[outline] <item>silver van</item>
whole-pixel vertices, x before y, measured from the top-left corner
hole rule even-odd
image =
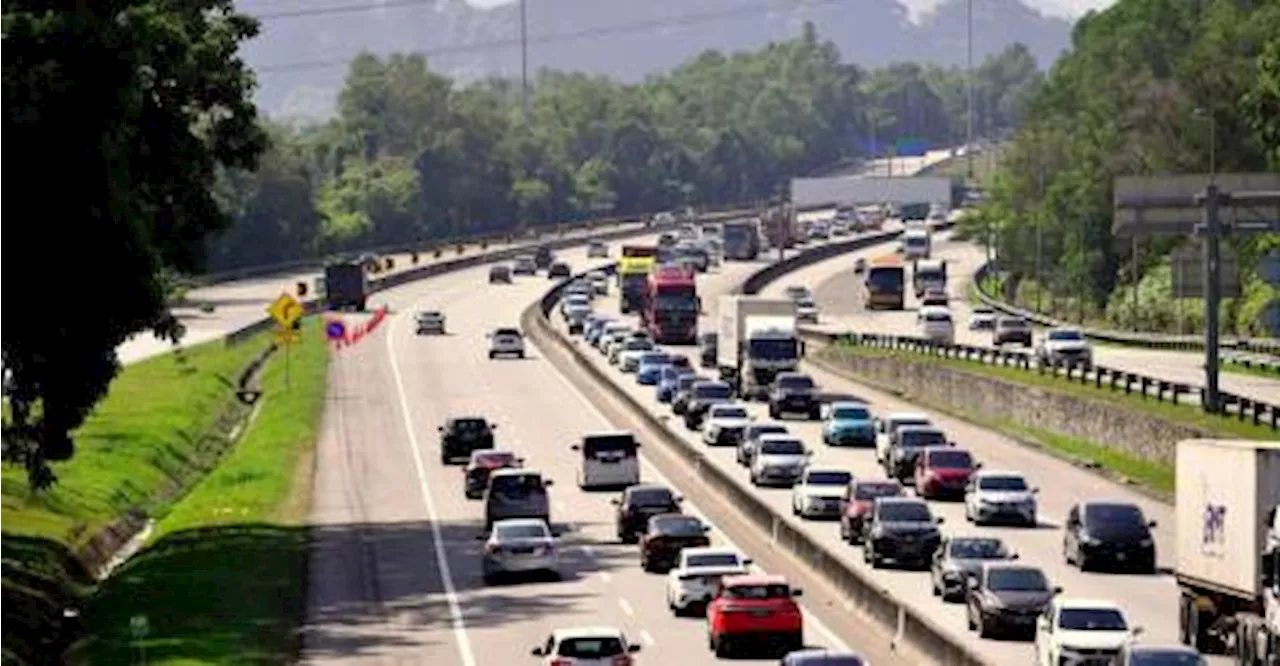
[[[532,469],[495,469],[490,475],[485,495],[485,531],[488,532],[496,521],[507,519],[522,518],[540,519],[550,524],[550,503],[547,490],[554,482],[550,479],[545,479],[540,471]]]

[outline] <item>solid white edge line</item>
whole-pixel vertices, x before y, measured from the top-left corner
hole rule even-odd
[[[818,618],[804,608],[802,603],[802,608],[807,624],[811,626],[829,642],[832,648],[844,651],[853,651],[847,644]],[[605,424],[610,423],[609,419],[571,382],[553,366],[553,374],[593,413]],[[725,532],[708,519],[704,513],[698,510],[693,503],[688,503],[685,510],[689,513],[698,517],[716,530],[727,545],[740,553],[747,554]],[[641,454],[640,459],[643,468],[659,482],[674,490],[676,486]],[[547,358],[546,352],[538,344],[530,341],[542,358]],[[753,569],[763,570],[753,565]]]
[[[394,347],[396,327],[403,313],[414,309],[409,307],[401,313],[392,316],[386,338],[388,354],[401,408],[401,413],[407,436],[407,440],[418,478],[421,494],[427,513],[433,541],[435,558],[438,566],[450,615],[453,634],[462,666],[476,666],[476,661],[468,636],[456,588],[454,584],[439,525],[439,517],[429,487],[419,445],[413,425],[405,388]]]

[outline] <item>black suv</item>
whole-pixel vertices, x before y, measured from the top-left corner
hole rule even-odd
[[[490,268],[489,273],[489,283],[496,283],[509,284],[513,281],[510,267],[505,265],[495,265]]]
[[[691,386],[690,397],[685,405],[683,415],[686,427],[691,430],[698,430],[712,405],[732,402],[733,389],[729,384],[719,381],[705,381],[703,382],[696,382]]]
[[[571,277],[572,272],[570,267],[567,263],[561,262],[556,262],[551,264],[548,270],[548,278],[553,279],[566,278]]]
[[[941,533],[937,526],[945,521],[943,517],[933,517],[925,501],[915,498],[893,497],[878,497],[874,501],[870,519],[864,522],[864,561],[874,568],[880,568],[885,560],[890,560],[902,567],[915,566],[919,568],[927,568],[941,542]]]
[[[706,332],[699,336],[699,343],[700,364],[702,368],[711,368],[717,365],[718,334],[714,332]]]
[[[450,418],[438,429],[441,434],[441,446],[440,451],[441,463],[447,465],[459,458],[470,458],[472,451],[495,448],[493,431],[497,429],[497,425],[488,423],[483,417],[470,416]]]
[[[968,629],[978,631],[980,637],[985,638],[1004,632],[1016,632],[1024,635],[1035,632],[1037,619],[1045,610],[1055,595],[1061,593],[1062,587],[1052,587],[1044,573],[1035,566],[1006,563],[988,562],[981,567],[975,576],[969,579],[966,597]]]
[[[769,389],[768,400],[770,418],[779,419],[786,413],[805,413],[809,420],[819,420],[821,416],[821,405],[815,384],[810,377],[802,373],[786,372],[778,374]]]
[[[539,270],[550,268],[554,260],[554,255],[551,249],[546,246],[541,246],[536,251],[534,257],[535,266]]]
[[[1157,522],[1147,520],[1138,506],[1124,502],[1099,501],[1079,503],[1070,510],[1064,527],[1063,550],[1066,561],[1086,571],[1099,565],[1110,565],[1120,568],[1132,568],[1145,573],[1156,573],[1156,551],[1151,530]]]
[[[664,486],[649,484],[632,486],[624,491],[621,498],[612,500],[612,504],[617,507],[615,522],[618,539],[625,543],[636,543],[645,532],[651,517],[664,514],[675,514],[682,513],[680,506],[683,498]]]
[[[712,381],[708,377],[690,374],[680,376],[677,381],[677,386],[671,402],[673,412],[677,415],[683,415],[693,396],[693,385],[698,382]]]

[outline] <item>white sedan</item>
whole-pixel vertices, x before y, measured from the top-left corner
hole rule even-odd
[[[842,515],[848,496],[849,488],[854,479],[852,473],[845,470],[825,468],[807,468],[798,483],[792,487],[792,513],[803,518],[837,518]]]
[[[525,358],[525,346],[523,336],[517,328],[499,328],[486,335],[489,339],[489,358],[493,359],[499,356],[506,356],[513,355],[519,358]]]
[[[703,442],[709,446],[735,446],[752,420],[745,406],[734,404],[719,404],[711,406],[708,413],[706,426],[703,432]]]
[[[553,666],[594,666],[608,664],[630,663],[627,656],[641,651],[641,644],[631,644],[622,632],[614,627],[600,627],[579,627],[554,630],[547,638],[543,644],[533,648],[530,653],[536,657],[544,658],[543,663]]]

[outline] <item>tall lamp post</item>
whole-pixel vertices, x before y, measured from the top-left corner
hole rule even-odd
[[[519,0],[521,56],[521,91],[522,121],[526,126],[529,121],[529,101],[528,68],[527,29],[527,15],[526,6],[527,0]]]
[[[974,178],[974,153],[973,149],[974,133],[974,107],[975,87],[974,82],[975,74],[973,66],[973,0],[967,0],[966,6],[967,16],[967,75],[966,79],[967,91],[967,110],[966,151],[967,177],[971,185]]]

